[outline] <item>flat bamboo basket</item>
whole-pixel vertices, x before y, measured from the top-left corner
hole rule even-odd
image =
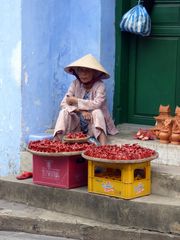
[[[88,142],[88,141],[90,137],[91,136],[84,137],[86,138],[73,138],[75,139],[71,138],[67,138],[65,135],[63,138],[64,143],[65,142],[70,143],[79,143]]]
[[[114,160],[102,158],[97,158],[86,155],[85,152],[82,152],[82,157],[88,160],[99,162],[110,163],[121,163],[126,164],[133,163],[131,164],[135,163],[139,163],[151,161],[159,157],[159,155],[156,151],[155,154],[150,157],[142,159],[125,160],[117,160],[119,159],[115,160],[117,159]]]
[[[27,151],[33,154],[33,155],[46,156],[51,156],[55,157],[60,156],[69,156],[82,155],[80,154],[84,151],[65,152],[43,152],[31,150],[32,149],[27,148]]]

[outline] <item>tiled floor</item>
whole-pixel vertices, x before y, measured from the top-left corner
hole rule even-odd
[[[142,141],[134,138],[134,136],[137,132],[139,128],[146,129],[151,128],[151,126],[140,125],[136,124],[122,124],[118,126],[119,132],[118,134],[114,136],[110,136],[108,142],[111,144],[130,144],[137,143],[145,147],[151,148],[155,150],[159,153],[159,157],[157,160],[153,160],[157,163],[177,166],[180,166],[180,145],[166,144],[160,143],[159,140],[154,140]]]
[[[118,144],[116,145],[125,144],[130,144],[137,143],[145,147],[147,147],[156,150],[159,154],[159,158],[155,160],[153,160],[153,163],[169,165],[176,166],[180,166],[180,145],[167,144],[163,144],[158,141],[160,140],[153,140],[143,141],[135,139],[134,136],[137,132],[139,128],[146,129],[151,128],[151,126],[142,125],[134,124],[121,124],[119,125],[118,126],[119,132],[117,135],[108,137],[108,143],[111,144]],[[31,154],[24,151],[25,152],[21,152],[21,171],[31,171],[32,169],[32,158]],[[52,130],[47,131],[52,133]]]

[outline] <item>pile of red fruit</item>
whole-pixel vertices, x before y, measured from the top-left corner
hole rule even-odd
[[[156,138],[156,136],[153,132],[153,131],[146,129],[139,129],[137,133],[135,134],[134,138],[137,139],[145,141],[148,140],[155,140]]]
[[[92,147],[86,150],[84,153],[85,156],[89,156],[95,158],[107,159],[112,160],[131,160],[148,158],[156,154],[157,153],[153,150],[148,148],[142,147],[137,144],[131,144],[133,145],[125,144],[121,146],[114,145],[110,145],[98,146]]]
[[[45,139],[47,140],[44,140],[30,141],[28,145],[28,149],[39,152],[57,153],[62,152],[70,152],[83,151],[89,148],[95,144],[87,143],[74,143],[70,144],[68,143],[64,143],[60,141],[56,141]]]
[[[87,138],[87,134],[85,134],[82,132],[73,132],[75,133],[72,132],[67,134],[66,133],[65,138],[70,139],[76,139]]]

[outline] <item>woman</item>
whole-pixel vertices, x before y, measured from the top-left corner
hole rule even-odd
[[[62,139],[62,136],[70,132],[77,132],[81,131],[89,135],[95,137],[99,141],[101,145],[105,145],[107,142],[107,134],[114,135],[118,132],[111,117],[106,104],[106,96],[105,85],[101,79],[106,79],[110,77],[106,70],[102,66],[92,55],[88,54],[64,68],[64,70],[68,73],[72,74],[76,76],[76,80],[73,81],[68,90],[64,98],[61,103],[61,108],[56,124],[54,132],[54,139],[57,140]]]

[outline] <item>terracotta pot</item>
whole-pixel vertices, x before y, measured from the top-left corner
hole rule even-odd
[[[159,136],[160,142],[163,143],[169,143],[170,141],[170,135],[171,135],[170,131],[160,131]]]
[[[171,138],[171,143],[176,145],[180,145],[180,133],[172,133]]]
[[[155,130],[154,132],[157,138],[159,139],[159,136],[160,130]]]

